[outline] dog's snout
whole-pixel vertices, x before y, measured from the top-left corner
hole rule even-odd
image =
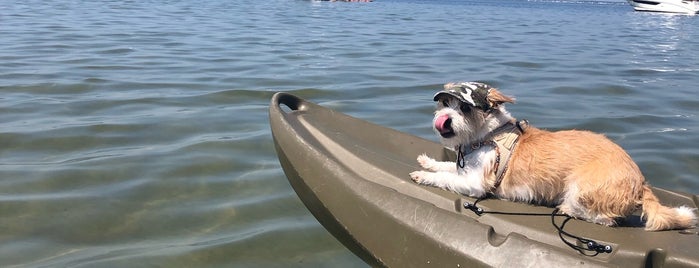
[[[452,127],[452,120],[450,116],[446,114],[437,117],[434,122],[434,126],[435,130],[437,130],[441,136],[445,138],[449,138],[455,135],[455,134]]]

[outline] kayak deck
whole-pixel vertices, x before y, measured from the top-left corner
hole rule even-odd
[[[565,227],[566,232],[612,246],[613,252],[592,257],[584,256],[563,243],[551,221],[551,217],[484,214],[480,216],[463,207],[464,201],[473,203],[474,199],[436,188],[417,185],[410,180],[408,173],[420,169],[415,159],[420,154],[425,153],[438,160],[455,160],[454,154],[437,143],[345,115],[286,93],[277,93],[272,98],[270,108],[270,124],[279,160],[290,183],[305,205],[324,227],[350,250],[372,266],[411,267],[433,265],[437,267],[535,266],[664,267],[699,267],[699,236],[695,230],[652,232],[644,231],[639,215],[633,216],[622,226],[612,228],[573,219]],[[551,214],[552,208],[499,200],[489,199],[478,202],[478,206],[488,211]],[[697,207],[699,196],[680,193],[654,188],[654,192],[664,205]]]

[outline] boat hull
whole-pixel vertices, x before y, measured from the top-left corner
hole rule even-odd
[[[692,14],[696,14],[699,10],[699,1],[677,0],[627,0],[632,7],[637,11],[660,12],[673,13]]]
[[[440,160],[454,160],[454,154],[435,142],[370,123],[323,107],[286,93],[278,93],[273,96],[269,111],[271,128],[279,160],[292,187],[309,210],[327,230],[355,254],[372,266],[409,267],[485,267],[489,266],[508,267],[618,267],[659,267],[665,265],[676,267],[699,266],[699,235],[691,231],[684,235],[678,231],[644,232],[637,215],[624,226],[612,228],[577,220],[570,221],[565,227],[568,232],[613,246],[613,252],[592,257],[584,256],[565,245],[560,239],[549,217],[515,216],[487,214],[479,217],[462,206],[464,202],[474,202],[469,198],[436,188],[417,185],[410,180],[408,173],[419,168],[415,159],[418,154],[425,153]],[[487,210],[533,213],[551,213],[551,208],[498,200],[483,200],[478,205]],[[654,192],[664,204],[696,207],[699,197],[695,195],[677,193],[655,188]]]

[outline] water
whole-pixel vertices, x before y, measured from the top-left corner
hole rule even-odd
[[[274,91],[287,91],[360,118],[435,140],[429,127],[432,109],[431,95],[445,82],[460,80],[486,81],[517,97],[518,103],[508,108],[516,117],[528,119],[535,126],[551,129],[587,129],[604,133],[627,149],[653,185],[686,192],[699,193],[699,128],[697,86],[699,79],[699,17],[633,12],[626,2],[490,0],[457,1],[377,0],[372,3],[337,3],[294,0],[186,1],[147,1],[0,1],[0,266],[45,267],[163,266],[168,267],[244,266],[249,267],[360,267],[365,265],[328,234],[306,210],[285,179],[274,152],[267,117],[267,105]]]

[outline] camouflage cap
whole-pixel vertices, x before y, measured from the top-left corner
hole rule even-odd
[[[433,98],[434,102],[438,100],[440,95],[447,94],[454,97],[460,101],[468,104],[474,107],[477,107],[485,111],[491,108],[487,97],[492,87],[486,84],[478,82],[457,82],[455,83],[449,83],[444,85],[444,89],[436,93]]]

